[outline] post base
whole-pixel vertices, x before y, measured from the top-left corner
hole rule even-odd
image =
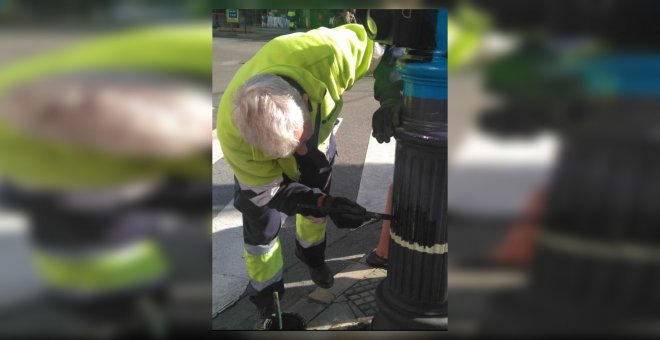
[[[439,331],[448,330],[448,316],[432,316],[423,314],[419,314],[397,308],[388,303],[388,298],[384,286],[384,282],[381,282],[376,289],[376,301],[378,310],[371,324],[373,330],[434,330]]]

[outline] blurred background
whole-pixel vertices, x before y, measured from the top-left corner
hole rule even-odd
[[[173,1],[73,1],[51,2],[0,1],[0,244],[0,269],[0,333],[6,336],[39,336],[112,338],[133,335],[161,337],[179,334],[207,334],[210,305],[211,107],[211,31],[209,2],[182,3]]]
[[[449,212],[452,249],[449,272],[450,310],[450,331],[462,334],[510,335],[523,334],[657,334],[660,305],[657,292],[659,268],[658,210],[647,204],[658,195],[655,157],[650,156],[658,146],[658,123],[654,108],[658,103],[658,22],[660,7],[652,1],[458,1],[450,3],[449,41],[449,103],[450,115]]]
[[[110,337],[128,334],[208,334],[210,303],[210,235],[211,31],[236,30],[280,24],[281,12],[242,15],[243,23],[229,23],[211,10],[223,7],[322,8],[325,3],[232,3],[153,1],[40,2],[0,0],[0,269],[0,334],[16,336],[48,335]],[[658,334],[660,307],[660,218],[656,204],[660,196],[658,150],[660,121],[654,111],[660,102],[659,3],[650,0],[552,1],[481,1],[332,3],[333,8],[415,8],[445,6],[449,9],[450,118],[449,207],[452,254],[449,258],[450,335],[564,334]],[[331,14],[304,12],[298,15],[309,28],[330,24]]]

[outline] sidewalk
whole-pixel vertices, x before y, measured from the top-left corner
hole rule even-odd
[[[298,313],[307,321],[307,330],[369,330],[371,321],[376,311],[375,290],[378,285],[386,276],[386,270],[371,267],[362,261],[348,267],[343,271],[335,275],[335,285],[329,289],[317,288],[305,298],[301,299],[290,308],[289,312]]]
[[[298,28],[294,31],[291,31],[287,28],[272,28],[257,26],[251,26],[247,27],[234,28],[226,27],[220,27],[212,29],[213,37],[232,38],[258,40],[269,40],[278,36],[298,32],[304,32],[308,30],[305,28]]]
[[[301,264],[291,267],[284,275],[295,278],[284,285],[288,287],[282,301],[282,312],[295,313],[305,319],[307,330],[368,330],[372,319],[376,312],[375,290],[378,285],[386,276],[386,270],[369,266],[364,261],[366,254],[357,261],[355,260],[334,275],[334,285],[329,289],[324,289],[316,286],[309,280],[306,268]],[[256,321],[256,311],[244,292],[231,306],[214,316],[212,323],[215,330],[251,330]]]
[[[355,262],[334,275],[335,281],[333,287],[326,289],[314,286],[303,294],[295,294],[292,300],[291,292],[288,292],[282,302],[282,312],[299,314],[305,321],[307,330],[370,330],[371,321],[376,312],[375,291],[378,285],[386,276],[386,270],[372,267],[364,263],[364,256],[359,262]],[[213,330],[251,330],[256,321],[256,315],[254,307],[244,294],[236,303],[218,315],[213,319]],[[303,280],[301,284],[307,284]]]

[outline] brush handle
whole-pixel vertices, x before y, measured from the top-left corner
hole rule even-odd
[[[281,330],[282,330],[283,326],[282,325],[282,319],[280,303],[279,299],[279,295],[277,291],[276,290],[273,294],[276,310],[276,316],[278,324],[278,329]]]
[[[394,216],[392,215],[377,213],[368,211],[365,213],[365,217],[367,217],[371,219],[384,220],[394,220]],[[309,209],[318,209],[316,206],[304,204],[300,203],[302,204],[298,204],[299,207]],[[338,211],[334,210],[331,212],[338,213],[342,213],[342,211]]]

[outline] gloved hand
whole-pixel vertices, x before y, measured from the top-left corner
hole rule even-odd
[[[356,228],[369,219],[366,215],[366,209],[358,204],[344,197],[335,197],[327,195],[325,198],[321,209],[328,214],[337,227],[341,229],[351,229]]]
[[[382,101],[379,109],[375,111],[372,117],[372,136],[380,143],[389,143],[390,139],[394,134],[394,128],[398,125],[399,119],[399,113],[402,107],[402,100],[400,96],[398,97],[392,97]]]
[[[399,114],[403,106],[403,98],[401,92],[403,87],[403,83],[395,66],[398,56],[395,52],[399,50],[388,46],[382,59],[379,63],[374,72],[374,99],[380,102],[380,108],[373,113],[372,120],[372,134],[379,143],[389,142],[394,133],[394,128],[399,125]]]
[[[308,216],[320,218],[328,215],[328,211],[323,207],[323,203],[324,203],[327,196],[321,193],[309,195],[300,200],[302,204],[297,205],[295,212],[304,216]]]

